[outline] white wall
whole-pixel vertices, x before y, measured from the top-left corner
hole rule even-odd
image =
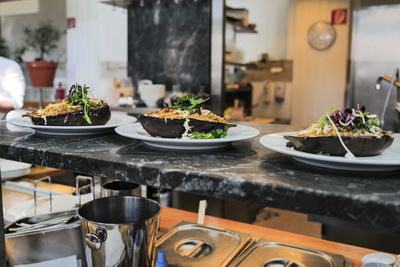
[[[293,50],[287,54],[293,54],[294,69],[293,70],[293,87],[292,124],[303,126],[309,125],[317,120],[328,110],[333,106],[340,108],[344,106],[344,95],[346,84],[347,66],[347,62],[349,50],[348,44],[349,40],[349,24],[335,26],[337,36],[335,44],[327,50],[323,51],[316,51],[309,46],[307,39],[307,33],[310,26],[318,20],[330,21],[332,9],[339,8],[345,8],[349,9],[349,0],[298,0],[294,2],[295,6],[295,15],[293,32],[288,33],[294,35],[294,41]]]
[[[106,97],[106,90],[112,86],[111,80],[115,75],[119,78],[126,77],[127,59],[127,11],[123,9],[104,4],[99,0],[39,0],[39,12],[32,14],[8,16],[1,17],[2,34],[12,49],[23,44],[23,28],[28,25],[35,26],[39,21],[51,19],[56,26],[67,32],[62,38],[57,49],[53,51],[48,59],[57,60],[59,64],[55,79],[55,87],[59,82],[63,82],[67,89],[74,83],[85,83],[91,87],[96,97],[102,98]],[[66,21],[67,17],[76,17],[76,28],[67,29]],[[22,57],[26,61],[33,60],[36,55],[33,51],[29,51]],[[36,95],[32,95],[28,92],[31,99],[37,99]]]
[[[102,62],[126,62],[128,49],[127,42],[127,35],[128,31],[127,26],[127,10],[125,9],[114,7],[110,5],[102,4],[98,4],[98,14],[100,30],[99,40],[100,50],[100,58]]]
[[[253,23],[257,24],[256,30],[259,32],[256,34],[248,34],[240,33],[236,34],[236,43],[235,41],[236,52],[233,56],[232,61],[246,62],[259,60],[263,53],[268,53],[270,58],[274,60],[279,60],[286,59],[286,49],[288,34],[287,35],[288,25],[288,20],[290,4],[291,0],[250,0],[246,1],[240,0],[227,0],[226,4],[231,7],[241,8],[245,8],[249,10],[249,23]],[[226,34],[227,43],[231,43],[233,38],[233,33],[229,29],[229,25]]]
[[[89,85],[94,93],[95,97],[103,98],[107,95],[107,91],[112,85],[111,80],[113,75],[120,77],[126,77],[127,47],[127,14],[125,10],[106,5],[99,0],[67,0],[67,17],[75,17],[76,21],[76,28],[68,29],[67,34],[67,76],[70,85],[76,82]],[[110,66],[115,66],[111,69],[110,70]]]
[[[39,22],[47,20],[51,20],[53,24],[62,31],[66,30],[66,0],[40,0],[36,1],[32,1],[23,9],[17,6],[19,12],[15,12],[9,5],[7,11],[16,15],[11,15],[1,16],[1,31],[2,37],[6,39],[7,43],[12,51],[17,47],[25,45],[23,30],[26,26],[36,27]],[[51,60],[59,62],[54,81],[54,88],[60,82],[66,83],[66,73],[65,64],[67,59],[66,52],[66,35],[64,34],[60,39],[57,48],[51,51],[50,54],[45,56],[45,60]],[[39,91],[28,85],[25,92],[25,100],[39,100]],[[36,51],[29,49],[22,57],[24,61],[32,61],[39,55]],[[44,96],[45,100],[54,100],[54,90],[46,89],[44,92]],[[23,14],[24,12],[29,10],[34,11],[38,11],[30,14]],[[15,4],[27,4],[23,2],[16,1]],[[32,3],[38,4],[37,6],[31,7]],[[24,73],[27,79],[29,77],[27,72]]]
[[[38,13],[6,16],[1,16],[1,29],[2,37],[5,38],[12,51],[18,46],[24,45],[24,38],[23,29],[27,26],[35,28],[40,21],[51,20],[54,25],[61,30],[66,30],[66,23],[65,0],[39,0],[39,9]],[[65,35],[63,35],[56,49],[52,51],[47,59],[59,61],[61,64],[65,63],[66,57],[66,42]],[[36,52],[29,49],[23,56],[24,61],[34,60],[38,56]],[[62,70],[63,66],[61,66],[58,76],[63,76]]]

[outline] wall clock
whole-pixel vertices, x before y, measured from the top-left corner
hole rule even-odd
[[[313,24],[312,24],[308,31],[308,42],[309,44],[313,49],[321,51],[330,48],[334,43],[336,39],[336,31],[334,27],[328,22],[323,21],[319,21]]]

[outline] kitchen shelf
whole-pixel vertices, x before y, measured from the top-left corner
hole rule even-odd
[[[238,87],[230,87],[227,85],[229,84],[225,85],[225,93],[238,93],[243,92],[241,93],[245,92],[248,93],[253,91],[253,90],[252,86],[246,86],[242,85]]]
[[[252,92],[253,89],[251,88],[242,87],[240,88],[227,88],[225,89],[225,93],[244,93],[244,92],[248,93]]]
[[[257,31],[243,25],[238,24],[229,20],[230,19],[226,19],[226,23],[232,26],[234,31],[237,33],[246,33],[255,34],[259,33]]]
[[[228,65],[242,67],[247,67],[247,64],[243,63],[233,62],[229,61],[225,61],[225,65]]]

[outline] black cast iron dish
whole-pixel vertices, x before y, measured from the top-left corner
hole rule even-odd
[[[142,115],[140,115],[138,119],[142,126],[150,135],[155,137],[172,138],[181,138],[186,131],[184,125],[186,119],[169,119],[159,118]],[[194,132],[211,132],[212,130],[221,129],[227,131],[231,127],[235,127],[235,124],[228,124],[216,122],[198,120],[196,119],[189,119],[188,123],[190,127],[189,133]]]
[[[30,117],[32,122],[34,125],[55,126],[82,126],[103,125],[107,123],[111,116],[110,108],[107,103],[97,99],[89,98],[89,86],[76,84],[71,86],[69,93],[62,103],[49,104],[45,109],[40,109],[34,112],[24,114],[25,117]]]
[[[71,112],[54,116],[46,116],[46,119],[41,117],[37,117],[31,116],[31,120],[33,124],[37,125],[58,126],[81,126],[98,125],[102,125],[106,124],[109,120],[111,116],[110,108],[109,108],[108,104],[104,103],[102,104],[104,105],[98,108],[89,110],[88,115],[92,123],[93,124],[89,124],[83,116],[84,114],[83,110]]]
[[[316,154],[328,154],[334,156],[344,156],[346,152],[337,136],[317,137],[284,136],[285,139],[289,140],[286,145],[288,147],[292,147],[296,150]],[[342,140],[351,152],[356,156],[372,156],[380,154],[390,146],[393,142],[394,138],[388,135],[384,135],[380,137],[370,136],[342,136]]]
[[[374,156],[380,154],[392,144],[395,139],[391,136],[391,132],[385,131],[380,127],[380,121],[377,115],[367,112],[365,106],[358,105],[354,108],[337,109],[332,108],[321,117],[319,121],[305,130],[300,131],[291,136],[284,136],[285,139],[290,140],[286,144],[287,147],[291,147],[299,151],[317,154],[322,154],[336,156],[343,156],[350,158],[361,156]]]

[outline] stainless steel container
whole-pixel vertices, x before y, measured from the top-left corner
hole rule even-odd
[[[71,211],[52,213],[23,218],[13,223],[5,228],[5,242],[8,261],[11,266],[23,264],[29,264],[75,255],[77,256],[77,260],[81,262],[81,266],[86,266],[85,255],[79,220],[76,215],[76,210]]]
[[[135,196],[117,196],[97,199],[85,204],[78,209],[78,214],[81,220],[83,236],[84,236],[86,248],[86,258],[89,265],[91,264],[95,267],[112,266],[118,267],[133,266],[138,266],[143,267],[154,266],[155,260],[155,245],[159,222],[159,215],[161,208],[159,204],[152,200]]]
[[[247,245],[250,240],[250,234],[240,233],[209,226],[196,224],[186,222],[182,222],[171,229],[157,241],[157,250],[164,250],[170,266],[184,267],[185,266],[225,266]]]
[[[104,197],[119,196],[140,196],[141,194],[141,189],[139,184],[137,184],[125,181],[111,181],[113,182],[108,182],[102,185],[102,196]]]
[[[353,265],[342,256],[334,254],[321,252],[309,249],[297,247],[285,244],[274,242],[264,239],[260,239],[241,254],[228,266],[243,267],[251,266],[280,267],[319,266],[318,267],[350,267]]]

